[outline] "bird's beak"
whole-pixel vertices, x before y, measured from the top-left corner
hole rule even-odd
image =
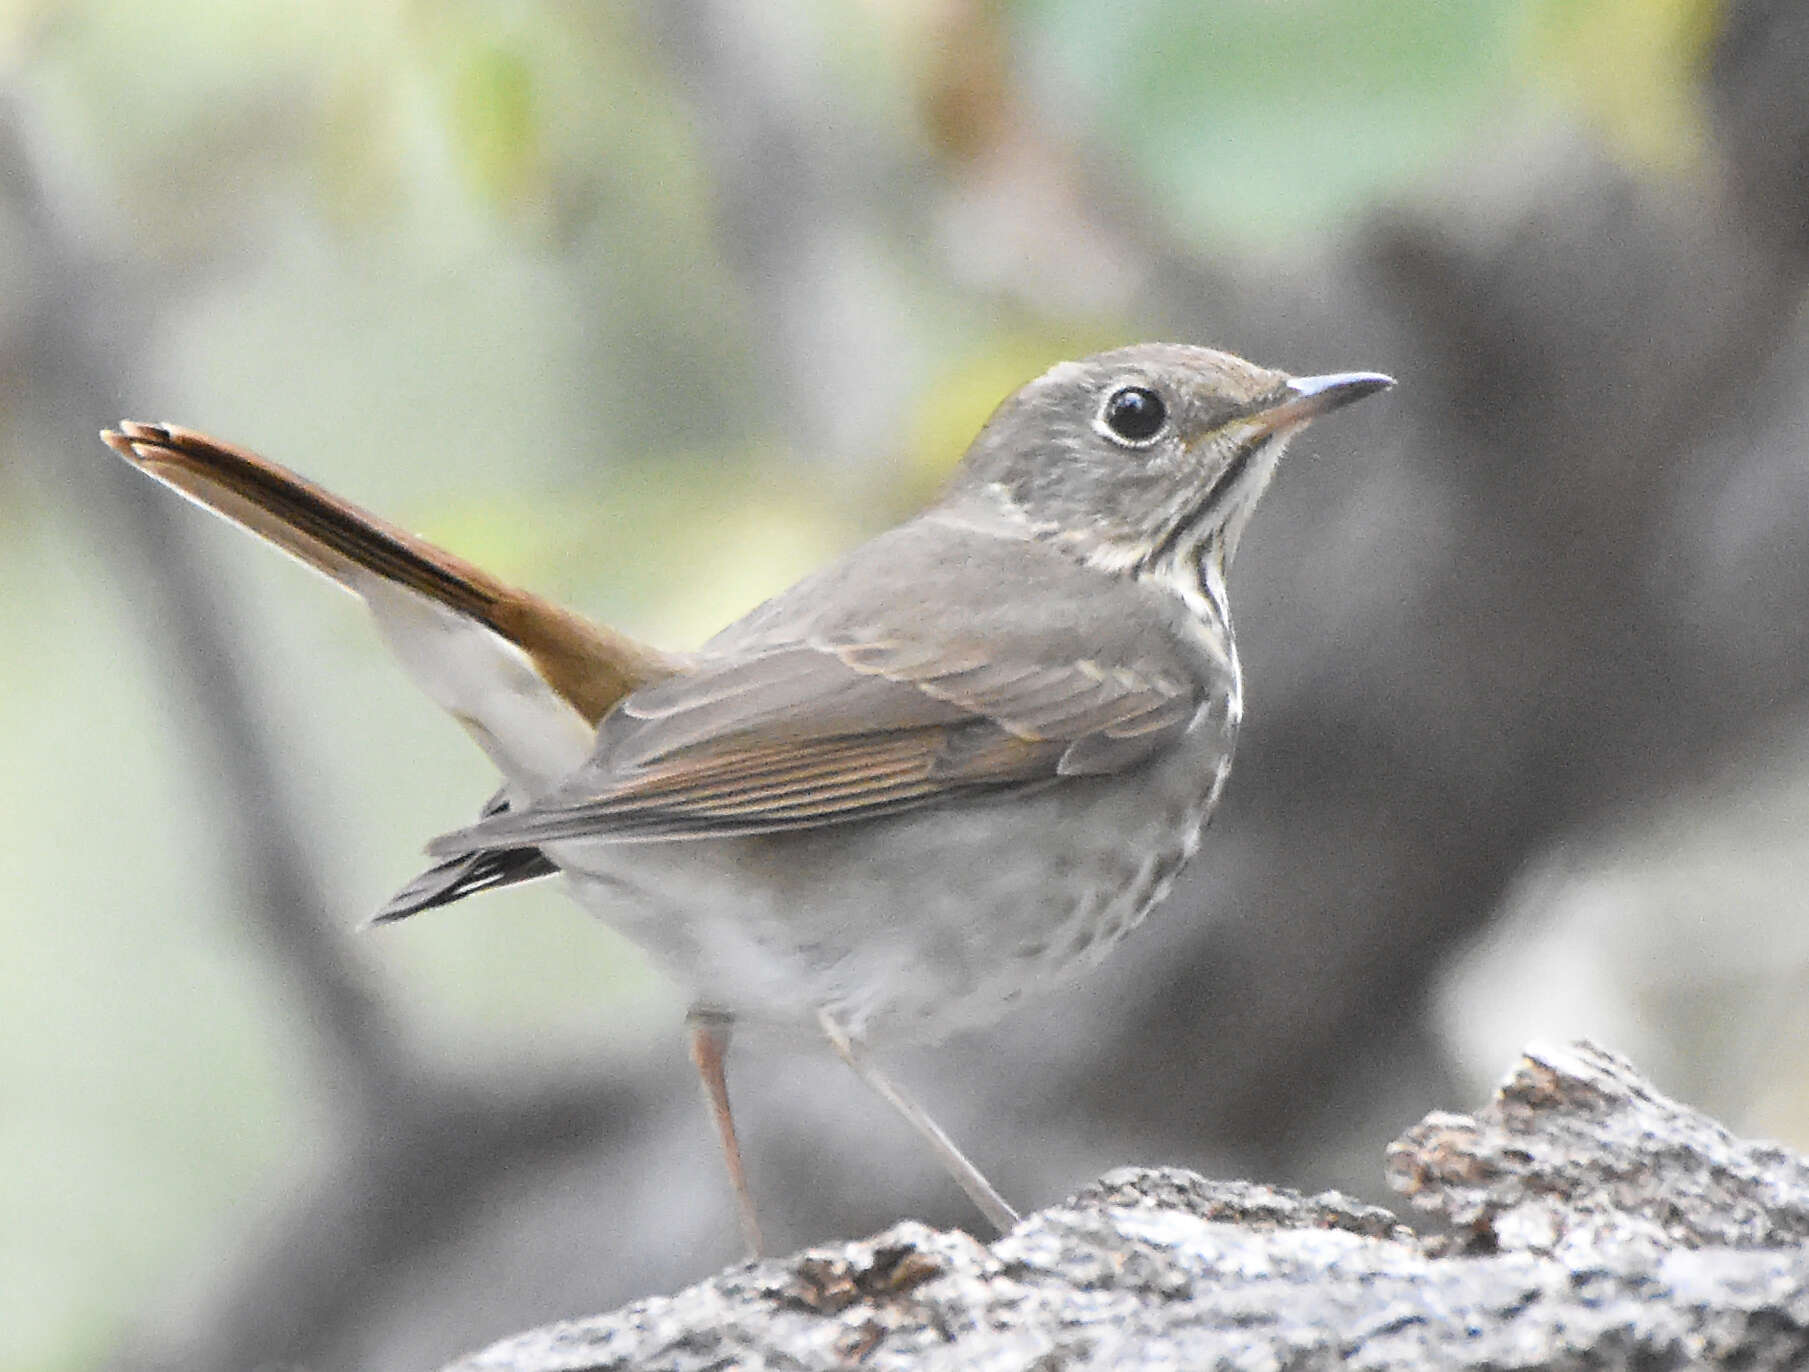
[[[1383,374],[1368,372],[1348,372],[1290,378],[1275,402],[1250,417],[1251,421],[1268,433],[1295,428],[1316,417],[1391,387],[1395,384],[1393,378]]]

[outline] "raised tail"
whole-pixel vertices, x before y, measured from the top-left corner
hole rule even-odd
[[[508,585],[463,559],[388,523],[271,461],[179,426],[128,422],[101,437],[127,461],[202,507],[252,532],[366,600],[387,642],[416,682],[466,727],[509,777],[531,794],[555,784],[587,757],[596,723],[630,690],[678,671],[678,661],[537,596]]]

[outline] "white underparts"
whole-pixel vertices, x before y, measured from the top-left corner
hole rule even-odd
[[[521,649],[485,625],[409,589],[367,574],[352,584],[369,606],[382,636],[417,686],[460,722],[504,774],[530,797],[550,790],[586,760],[594,743],[594,730],[581,714],[547,683]]]

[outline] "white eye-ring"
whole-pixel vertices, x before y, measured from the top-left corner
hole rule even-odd
[[[1145,386],[1128,385],[1112,390],[1103,403],[1095,423],[1099,431],[1116,443],[1131,447],[1145,447],[1157,440],[1165,430],[1168,417],[1167,406],[1157,392]]]

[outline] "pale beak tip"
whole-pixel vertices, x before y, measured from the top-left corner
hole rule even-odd
[[[1292,378],[1287,385],[1300,399],[1317,401],[1320,411],[1340,407],[1390,388],[1396,383],[1393,377],[1378,372],[1345,372]]]

